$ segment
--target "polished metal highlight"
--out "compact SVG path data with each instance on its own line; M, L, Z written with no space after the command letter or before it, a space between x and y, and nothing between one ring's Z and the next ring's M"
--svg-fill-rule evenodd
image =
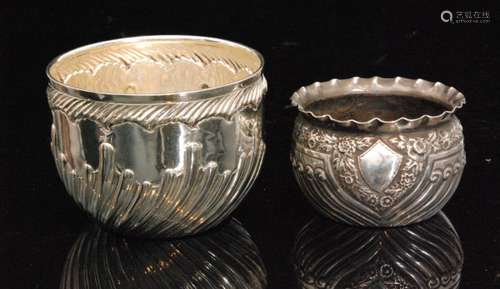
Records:
M381 288L408 289L455 289L459 287L464 256L458 235L452 225L442 212L430 219L421 223L399 228L375 229L366 229L343 225L324 218L315 218L306 225L297 236L293 253L293 261L296 275L298 280L299 288L316 289L347 289Z
M246 230L242 227L240 223L233 219L219 228L202 235L198 236L169 241L149 240L129 240L95 226L81 233L68 255L61 279L60 289L111 289L127 288L144 289L191 288L262 289L266 288L266 270L259 254L257 247Z
M266 80L262 74L263 59L259 53L242 45L219 39L189 36L151 36L121 39L89 45L69 52L55 59L46 70L50 80L47 92L53 118L51 147L59 174L67 190L81 207L103 224L123 233L148 237L174 237L195 234L218 224L232 212L244 197L253 183L260 169L265 149L261 131L262 116L261 103L267 88Z
M440 210L452 196L459 183L466 162L461 122L453 114L465 101L464 96L454 88L438 83L400 78L388 79L375 77L366 79L358 78L317 83L301 89L293 95L292 100L302 113L296 118L293 136L294 142L291 154L291 160L298 185L317 209L328 217L351 224L365 226L395 226L411 224L430 218Z

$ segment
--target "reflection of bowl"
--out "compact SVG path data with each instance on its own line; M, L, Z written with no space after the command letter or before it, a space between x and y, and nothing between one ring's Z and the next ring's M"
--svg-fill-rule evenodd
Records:
M406 227L381 229L364 229L357 227L351 227L322 218L315 218L303 228L297 237L293 254L294 264L299 280L300 288L356 289L367 288L412 288L447 289L458 288L463 264L463 253L459 238L452 225L442 212L427 221Z
M52 148L57 168L67 190L80 206L105 225L124 233L152 237L171 237L189 235L205 230L219 223L235 209L250 188L259 171L264 152L264 145L261 134L261 102L267 86L262 73L263 58L257 52L244 46L219 39L183 36L153 36L122 39L86 46L67 53L53 61L48 68L49 83L48 100L53 115Z
M245 229L238 222L233 219L229 223L200 236L168 241L159 241L129 240L114 234L105 231L96 226L81 234L69 253L61 281L60 289L99 289L142 288L146 289L163 288L218 288L253 289L266 288L266 272L256 246Z
M298 184L314 205L325 215L347 223L365 226L391 226L404 225L424 220L432 216L441 209L453 194L460 180L465 161L462 127L459 121L452 113L465 102L463 95L455 89L438 83L400 78L388 79L375 77L367 79L356 78L319 83L301 89L292 96L292 102L297 105L302 113L296 119L294 133L294 147L291 154L292 163Z

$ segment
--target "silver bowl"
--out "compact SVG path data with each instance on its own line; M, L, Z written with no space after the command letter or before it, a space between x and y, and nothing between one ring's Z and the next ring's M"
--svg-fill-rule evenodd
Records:
M326 216L351 224L365 226L394 226L405 225L425 220L438 212L450 198L458 186L465 163L465 157L462 126L453 113L465 103L464 95L452 87L419 79L415 80L403 78L356 78L330 81L301 88L292 96L292 103L298 106L300 113L295 122L294 143L291 154L291 159L297 181L302 190L315 207Z
M459 287L464 258L464 254L458 235L450 222L442 212L430 219L421 223L399 228L373 229L348 226L322 218L315 218L302 228L297 237L293 252L293 264L300 288L314 289L377 288L403 288L454 289Z
M260 257L258 249L248 233L239 222L233 219L226 224L220 226L209 232L198 236L172 240L139 240L127 239L104 230L98 226L94 226L82 232L74 244L67 257L60 284L60 289L97 289L124 288L151 289L160 288L167 289L191 288L262 289L266 287L266 270Z
M120 39L85 46L66 53L53 60L46 69L50 82L47 91L49 104L53 117L51 146L58 172L67 190L79 205L104 225L127 234L151 237L174 237L194 234L216 225L229 215L241 201L253 183L260 169L265 149L261 132L261 102L267 88L266 80L262 74L263 58L258 52L242 45L219 39L189 36L150 36Z

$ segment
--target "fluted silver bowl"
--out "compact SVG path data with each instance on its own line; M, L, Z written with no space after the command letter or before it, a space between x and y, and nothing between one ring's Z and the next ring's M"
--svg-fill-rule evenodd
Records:
M261 102L267 88L266 80L262 74L263 60L258 52L242 45L219 39L189 36L149 36L114 40L85 46L66 53L53 60L46 69L49 80L47 95L53 118L51 146L58 172L67 190L79 205L104 225L127 234L151 237L174 237L194 234L212 227L228 216L241 201L253 183L259 171L265 150L261 132Z
M394 226L405 225L428 219L438 212L452 196L459 183L465 163L465 156L462 126L453 113L465 103L464 95L454 88L420 79L416 80L401 78L355 78L342 80L338 79L301 88L292 96L292 103L298 106L300 113L295 122L294 143L291 154L291 159L297 181L302 190L315 207L326 216L351 224L365 226Z
M315 289L349 289L376 288L455 289L459 287L464 258L463 252L459 237L450 221L443 213L439 213L435 216L424 222L404 227L379 229L355 227L333 222L324 218L315 218L305 225L297 236L293 252L293 263L300 288Z

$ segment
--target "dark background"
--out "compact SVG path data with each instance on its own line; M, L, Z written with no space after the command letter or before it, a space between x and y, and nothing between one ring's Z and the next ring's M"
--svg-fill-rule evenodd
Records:
M265 100L265 131L268 150L261 173L249 195L234 214L252 235L260 250L268 271L269 288L293 288L295 281L289 262L295 236L302 226L315 215L295 183L288 157L291 140L291 130L296 113L295 109L288 107L290 95L299 87L317 81L356 76L372 76L421 78L454 86L465 94L468 103L458 114L464 127L467 157L467 164L460 186L444 211L451 220L461 238L465 256L461 288L491 289L500 287L500 193L499 152L500 128L498 124L500 109L499 52L500 16L498 5L486 2L440 4L435 1L382 4L379 0L348 6L349 1L302 4L266 2L258 4L183 1L180 6L164 0L161 5L137 1L96 4L86 2L82 4L68 3L61 5L46 3L40 8L26 2L4 3L0 9L0 47L1 123L5 124L0 142L1 165L0 170L0 288L57 288L59 283L62 267L68 251L81 229L89 220L68 196L57 175L49 148L49 127L51 122L45 94L47 80L44 73L45 65L56 55L79 46L99 41L129 36L163 34L184 34L212 36L240 42L259 50L266 59L265 74L269 83L269 91ZM440 21L440 12L445 9L456 11L490 11L490 24L451 24Z

